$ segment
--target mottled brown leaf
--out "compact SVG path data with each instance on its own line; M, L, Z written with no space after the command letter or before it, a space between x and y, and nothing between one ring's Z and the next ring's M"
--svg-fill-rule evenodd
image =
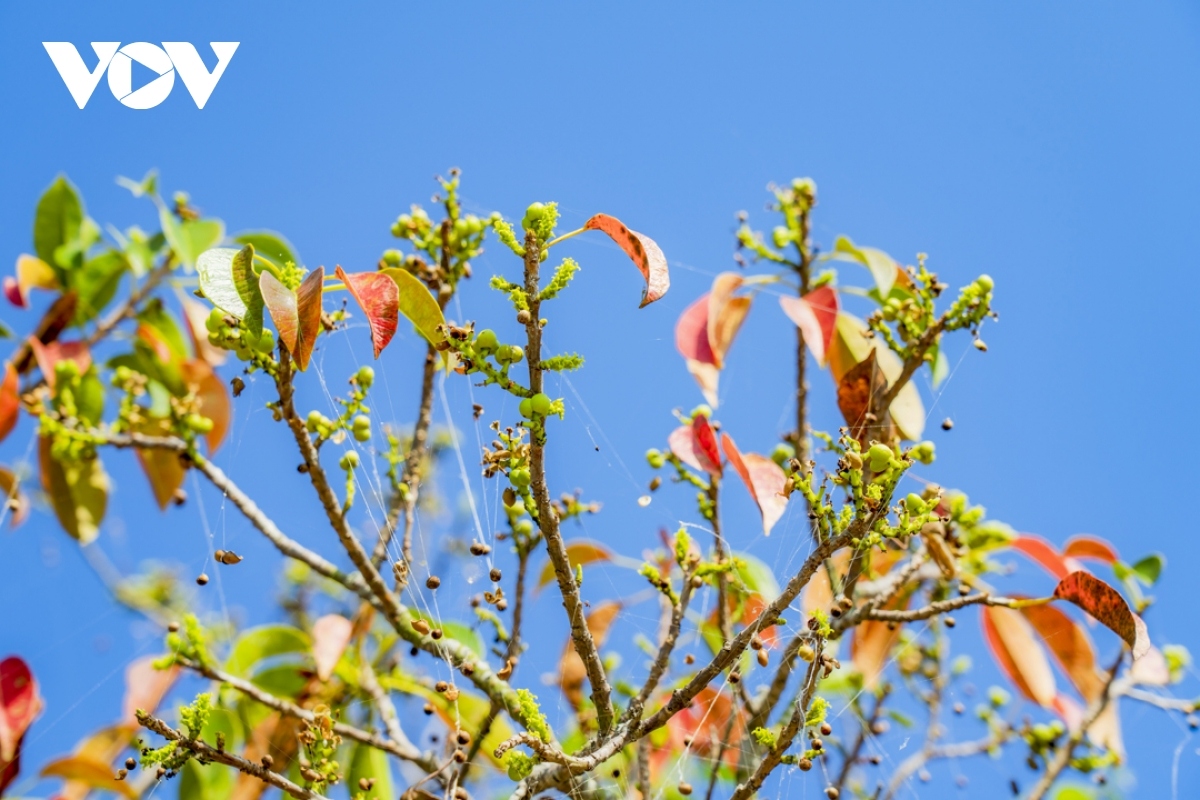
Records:
M596 214L585 223L584 229L602 231L612 238L633 261L645 279L646 285L640 306L644 307L665 295L669 287L669 273L667 263L661 248L650 238L626 227L620 220L605 214Z
M1130 608L1122 596L1110 585L1084 571L1075 571L1060 581L1054 592L1054 597L1066 600L1080 607L1095 619L1121 637L1131 649L1135 660L1144 656L1151 646L1145 624Z

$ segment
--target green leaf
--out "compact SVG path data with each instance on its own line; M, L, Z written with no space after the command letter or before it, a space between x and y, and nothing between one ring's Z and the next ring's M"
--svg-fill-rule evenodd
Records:
M280 664L275 666L270 666L255 673L249 680L255 685L275 696L293 699L298 697L308 683L309 679L295 664Z
M113 298L119 286L121 278L131 265L124 254L116 250L108 250L86 261L81 269L72 276L72 284L77 294L77 302L73 322L74 326L82 326L100 314Z
M36 253L43 261L55 267L61 282L66 285L64 269L70 264L59 264L55 258L56 251L60 246L74 241L79 237L84 215L82 204L76 189L64 176L60 175L39 200L36 208L34 228L34 245Z
M160 222L165 238L178 260L190 269L196 267L199 257L207 250L213 247L224 238L224 225L219 219L181 220L164 206L160 206Z
M778 582L771 568L758 558L744 553L735 553L734 555L737 560L737 574L748 589L761 595L769 601L779 596L780 590Z
M180 775L179 800L208 800L214 798L232 796L236 772L233 768L215 763L204 765L193 759L186 764ZM211 710L200 737L203 741L215 746L219 734L224 738L226 751L237 752L244 738L242 723L237 716L227 709L218 707Z
M428 342L436 345L444 339L444 335L438 330L445 322L443 313L437 301L423 283L410 273L398 268L390 268L382 271L399 286L399 312L405 316Z
M189 347L183 333L173 315L159 302L151 302L138 315L138 320L140 324L148 327L166 347L170 354L169 362L177 363L187 360L189 356Z
M1157 582L1166 563L1165 557L1159 553L1153 553L1136 562L1131 568L1134 575L1147 586L1152 586Z
M280 267L285 266L287 262L291 262L296 266L302 265L291 243L280 234L272 231L262 231L247 231L238 234L232 238L240 244L253 246L258 254Z
M386 754L375 748L362 744L357 744L352 748L347 784L352 796L360 797L364 800L389 800L396 796L393 787L389 760ZM360 781L373 781L370 789L365 791L360 790Z
M849 237L839 236L835 242L834 251L829 257L861 264L871 272L880 296L884 298L888 297L897 277L898 265L888 254L875 248L856 246Z
M247 677L255 665L264 660L295 653L307 654L311 647L311 640L308 634L301 630L287 625L277 624L262 626L248 630L239 636L226 663L226 671L240 677Z
M212 248L202 253L197 260L196 265L201 290L206 298L220 309L242 320L248 330L256 337L261 336L264 304L257 277L252 267L254 252L253 245L247 245L240 250L229 248Z
M81 378L75 399L79 417L95 426L99 424L103 415L105 395L105 384L99 377L97 370L93 365Z
M254 245L246 245L233 257L231 265L231 273L237 292L247 308L242 320L244 326L256 339L262 336L264 303L259 284L258 275L253 271Z

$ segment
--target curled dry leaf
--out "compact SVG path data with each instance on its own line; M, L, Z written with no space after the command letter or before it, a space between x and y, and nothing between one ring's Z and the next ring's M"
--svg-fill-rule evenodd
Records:
M877 363L877 350L871 350L865 359L849 369L837 383L837 403L853 437L864 443L874 440L891 443L896 437L890 414L882 406L888 383Z
M614 557L612 552L602 544L588 540L577 540L567 544L566 548L569 561L573 570L576 566L599 562L611 562ZM547 562L541 571L537 582L536 589L540 590L556 580L552 562Z
M645 279L646 286L640 307L644 307L664 296L669 287L669 271L665 257L660 247L650 238L626 227L620 220L605 214L596 214L585 223L584 230L598 230L610 236L633 261Z
M868 330L861 320L845 312L838 312L834 337L827 353L827 362L835 382L840 384L841 380L853 367L866 359L871 351L875 351L878 367L889 385L900 377L903 366L898 356L885 346L878 337L867 337ZM916 386L910 381L899 392L889 410L892 421L905 439L915 440L920 439L925 423L925 410Z
M9 518L10 528L15 528L21 525L28 516L30 509L30 503L28 498L21 490L19 480L15 473L4 467L0 466L0 502L6 504L0 508L0 520L7 514Z
M107 507L109 480L98 457L71 462L61 462L52 455L51 439L44 436L39 438L39 461L42 486L48 497L59 521L65 531L81 544L88 544L96 538Z
M801 297L780 297L780 304L785 314L802 332L805 344L821 366L825 365L833 342L840 305L837 291L832 286L823 286Z
M301 371L306 370L317 338L321 330L322 300L324 280L324 267L308 274L296 290L290 289L283 284L268 270L263 271L259 279L259 285L265 305L278 332L281 341L291 355Z
M1071 571L1061 553L1048 541L1040 537L1030 534L1020 534L1011 541L1009 546L1026 556L1041 566L1050 574L1057 579L1062 580Z
M13 656L0 661L0 797L16 777L18 771L21 744L27 730L42 709L42 702L38 692L37 683L29 667L23 659Z
M1075 571L1060 581L1054 592L1054 598L1066 600L1078 606L1099 622L1119 635L1130 648L1135 660L1144 656L1151 647L1145 623L1130 608L1120 593L1103 581L1084 571Z
M19 388L19 377L17 371L11 362L5 361L3 368L3 376L0 380L0 443L6 438L14 428L18 420L20 411Z
M725 456L749 490L761 513L764 535L769 536L771 530L783 515L786 509L787 498L782 495L787 479L783 470L770 458L754 453L740 453L733 439L727 434L721 433L721 443Z
M1046 708L1053 706L1057 693L1055 679L1045 652L1035 637L1032 628L1020 611L1000 606L981 606L982 625L985 641L1000 668L1024 697Z
M313 655L316 665L318 678L322 681L328 681L349 644L354 633L354 625L352 621L338 614L329 614L317 619L312 628Z
M1069 539L1064 546L1063 551L1064 556L1076 559L1090 559L1100 561L1110 565L1119 561L1119 556L1113 545L1098 537L1087 535L1078 535Z
M569 637L560 660L560 687L573 708L577 710L581 707L583 699L583 687L586 680L586 667L575 649L573 640ZM623 607L621 603L613 601L607 601L596 605L586 617L586 623L597 648L602 648L612 624Z

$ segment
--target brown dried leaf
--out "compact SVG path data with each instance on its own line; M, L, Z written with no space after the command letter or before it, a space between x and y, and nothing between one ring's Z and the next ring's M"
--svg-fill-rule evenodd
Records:
M665 295L669 287L669 271L665 257L660 247L650 238L626 227L620 220L605 214L596 214L585 223L584 229L602 231L612 238L633 261L645 279L646 286L640 307L644 307Z
M1145 655L1151 647L1145 623L1130 608L1120 593L1103 581L1084 571L1075 571L1060 581L1054 592L1054 597L1066 600L1080 607L1095 619L1119 635L1131 649L1135 660Z

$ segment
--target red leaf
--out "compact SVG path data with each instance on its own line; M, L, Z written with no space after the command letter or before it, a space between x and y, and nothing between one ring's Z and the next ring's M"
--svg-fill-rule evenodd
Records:
M746 485L759 508L762 518L764 535L769 536L771 530L786 510L787 500L783 493L787 478L783 470L771 459L755 453L742 454L738 449L735 442L728 434L721 433L721 446L730 463Z
M1151 646L1145 624L1130 608L1122 596L1113 588L1103 581L1084 571L1075 571L1060 581L1054 592L1054 597L1066 600L1080 607L1095 619L1119 635L1130 647L1135 660L1144 656Z
M686 309L677 322L675 332L677 350L687 359L707 364L716 363L708 337L709 293L705 293Z
M695 443L695 452L702 468L713 475L720 475L722 471L721 462L721 457L715 433L704 414L697 414L693 419L691 429L694 435Z
M34 288L56 290L60 288L58 280L52 268L39 258L22 253L17 259L14 277L6 277L3 282L4 293L11 304L20 308L27 308L29 304L29 291Z
M3 378L0 382L0 443L11 433L18 420L20 408L19 395L19 378L16 370L12 363L6 361L3 368L4 372Z
M1031 627L1020 612L1009 608L997 606L981 606L982 626L985 640L1002 671L1006 674L1022 695L1045 708L1052 708L1057 694L1054 677L1044 650L1034 637Z
M153 664L157 657L145 656L130 663L126 669L125 678L126 687L122 707L122 723L132 728L137 728L136 711L140 709L148 713L154 713L178 678L181 670L177 665L164 670L156 669Z
M1054 577L1060 580L1066 577L1071 571L1063 557L1051 543L1044 539L1030 534L1019 534L1009 545L1040 565Z
M322 681L328 681L350 642L354 631L354 624L346 617L336 614L329 614L320 618L314 623L312 631L313 653L316 664L318 678Z
M834 336L839 308L839 299L836 290L829 286L822 286L801 298L793 297L780 297L780 304L786 316L801 329L806 344L820 365L824 365Z
M680 426L673 431L668 438L668 446L672 453L688 466L696 470L704 470L697 452L696 438L692 428L688 426Z
M612 238L634 262L646 280L646 287L640 307L644 307L665 295L669 287L669 272L665 257L658 245L652 239L628 228L617 219L605 214L596 214L585 223L584 228L588 230L600 230Z
M1104 681L1097 671L1094 647L1086 631L1061 610L1051 605L1042 604L1021 608L1021 612L1034 628L1071 682L1089 704L1096 700L1104 690Z
M398 324L399 287L393 279L381 272L347 274L340 266L336 266L335 271L366 315L370 327L375 359L379 355L395 335Z
M15 307L24 309L28 307L27 301L21 292L17 280L11 276L5 276L3 280L3 292L7 300Z
M1113 546L1104 540L1097 537L1086 535L1081 535L1070 538L1066 543L1063 550L1063 556L1079 559L1091 559L1103 562L1111 565L1119 560L1119 555Z
M9 657L0 662L0 796L15 778L19 767L20 746L27 729L40 711L42 705L37 688L37 684L27 664L19 657Z

